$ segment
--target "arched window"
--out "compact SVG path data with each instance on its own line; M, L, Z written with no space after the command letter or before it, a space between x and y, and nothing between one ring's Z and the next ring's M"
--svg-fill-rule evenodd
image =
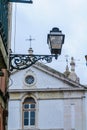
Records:
M23 123L24 127L33 126L35 126L35 114L36 108L36 104L35 100L31 97L27 97L27 99L26 97L23 103Z

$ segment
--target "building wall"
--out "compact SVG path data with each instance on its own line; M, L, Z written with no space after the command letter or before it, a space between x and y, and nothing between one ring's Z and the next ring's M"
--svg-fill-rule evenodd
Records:
M51 92L53 93L52 97L49 91L49 93L39 93L35 92L37 93L23 93L17 94L15 93L10 95L9 108L9 117L8 126L8 130L25 130L23 127L22 106L23 98L27 95L36 97L37 102L36 115L36 123L35 127L29 127L29 129L31 129L48 130L52 129L59 130L86 130L84 123L85 119L84 112L83 108L85 107L84 102L84 96L82 99L82 95L81 92L73 93L72 91L71 95L69 91L68 93L64 92L59 94L59 92ZM62 97L57 94L62 95L63 98L60 98ZM43 96L39 96L43 94ZM47 97L44 95L48 95ZM54 94L54 98L53 96Z
M80 87L64 82L64 80L60 80L60 78L51 73L52 72L47 73L38 69L32 67L32 69L27 69L22 71L14 72L11 76L11 85L9 89L10 96L9 105L9 115L8 126L8 130L54 130L87 130L86 121L87 123L87 93L85 96L85 89L80 86ZM36 111L35 122L35 126L28 126L25 128L23 124L23 102L25 98L26 97L32 97L35 99L36 103ZM25 77L28 75L33 75L35 78L35 83L33 84L26 84L25 81Z
M38 128L43 129L60 129L64 128L64 109L63 104L64 104L63 100L59 99L60 100L40 100L39 103L38 118Z
M7 123L6 125L7 121L6 123L7 113L7 108L8 104L7 106L8 102L7 104L8 98L7 85L8 80L7 82L8 77L7 79L8 75L7 70L6 69L2 69L2 72L5 74L1 77L0 78L0 121L1 129L0 130L6 130Z
M8 74L6 69L2 69L2 71L4 74L4 76L0 77L0 90L5 94L7 88L8 78Z
M20 110L21 112L20 104L21 106L20 101L14 100L16 101L10 101L9 104L9 111L10 109L9 113L9 117L8 130L17 130L22 127L21 126L20 124L21 122L20 116L21 114Z
M3 109L1 103L0 105L0 130L4 130L3 121Z

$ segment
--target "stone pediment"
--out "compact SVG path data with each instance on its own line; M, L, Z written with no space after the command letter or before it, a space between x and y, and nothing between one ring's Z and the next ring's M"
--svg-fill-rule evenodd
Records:
M32 90L32 89L34 90L39 89L37 90L44 89L67 89L80 88L84 89L86 87L82 85L78 83L77 83L66 77L65 76L64 74L59 72L60 71L56 71L56 70L49 67L43 64L38 62L38 63L27 69L19 71L16 71L11 74L11 78L9 86L10 85L11 85L10 88L11 89L17 89Z

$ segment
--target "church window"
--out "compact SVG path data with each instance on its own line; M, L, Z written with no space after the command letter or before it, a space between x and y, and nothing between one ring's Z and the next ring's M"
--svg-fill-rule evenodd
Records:
M24 127L31 126L35 126L35 117L36 110L35 106L36 108L36 103L34 99L32 97L28 97L24 100L23 107L23 121Z

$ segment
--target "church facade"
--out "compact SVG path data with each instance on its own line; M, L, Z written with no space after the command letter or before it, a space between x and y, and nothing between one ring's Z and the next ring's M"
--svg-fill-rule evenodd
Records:
M72 74L68 72L69 76L74 74L74 77L72 81L71 78L70 78L66 76L66 72L63 74L47 66L40 63L37 63L37 64L27 69L19 71L16 71L11 74L9 88L10 99L9 101L8 130L87 130L87 91L86 87L80 84L78 78L73 71L75 69L72 69ZM72 68L74 68L73 65L74 65L73 63ZM74 79L78 79L77 80L74 81Z

